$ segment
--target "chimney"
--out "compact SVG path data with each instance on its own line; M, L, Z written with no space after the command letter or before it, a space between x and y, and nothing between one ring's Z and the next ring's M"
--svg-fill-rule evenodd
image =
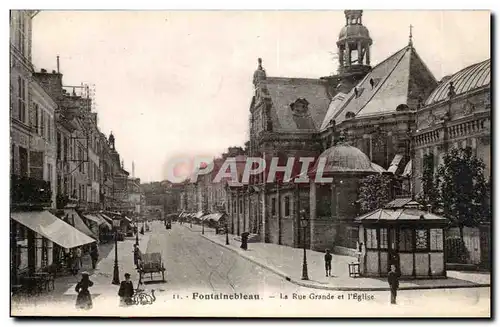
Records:
M47 70L43 68L41 69L41 73L47 73Z
M56 74L56 71L54 70L52 70L52 74Z
M59 75L60 70L59 55L57 57L57 72Z

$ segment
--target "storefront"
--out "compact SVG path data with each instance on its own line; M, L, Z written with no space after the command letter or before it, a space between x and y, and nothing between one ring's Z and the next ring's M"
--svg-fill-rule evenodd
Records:
M13 246L12 261L13 265L14 281L21 275L32 275L38 271L48 270L52 266L58 266L64 251L95 242L95 240L84 234L55 216L48 211L44 210L38 210L36 211L27 211L11 212L11 241Z

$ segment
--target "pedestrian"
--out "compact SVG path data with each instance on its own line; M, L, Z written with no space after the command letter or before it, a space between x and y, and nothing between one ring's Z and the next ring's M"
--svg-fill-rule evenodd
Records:
M388 274L388 282L390 287L391 297L391 304L396 304L397 291L399 287L399 274L396 270L396 266L393 264L391 264L389 273Z
M137 244L134 244L134 248L133 252L134 258L134 265L135 265L137 269L139 269L139 265L141 260L142 260L142 255L139 248Z
M329 249L326 249L326 252L324 256L325 265L326 277L332 276L331 275L331 268L332 256Z
M89 274L86 272L82 272L82 277L80 281L76 284L75 290L78 294L76 301L76 308L88 310L92 308L92 298L90 293L89 288L93 286L93 282L89 278Z
M76 250L76 258L79 262L79 266L82 267L83 267L82 254L81 246L80 248L79 246Z
M81 260L79 259L77 251L75 249L74 253L72 253L71 261L72 273L73 275L77 275L77 274L80 270L82 268L81 264Z
M96 266L99 256L98 248L96 243L93 243L91 247L90 256L91 256L92 264L92 269L96 269Z
M130 275L129 273L125 273L125 280L121 282L118 294L120 298L120 306L125 306L133 304L132 296L134 295L134 290L132 281L130 279Z

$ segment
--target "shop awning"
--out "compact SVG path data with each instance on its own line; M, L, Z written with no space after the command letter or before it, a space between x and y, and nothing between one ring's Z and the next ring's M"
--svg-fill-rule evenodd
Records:
M113 219L102 213L97 214L111 225L110 226L111 226L112 222L113 222Z
M202 220L209 220L210 216L212 216L212 214L208 214L203 216L199 219Z
M202 220L206 221L211 220L216 222L220 220L223 216L225 214L221 213L211 213L213 214L209 214L202 217Z
M388 169L388 171L394 174L396 173L397 169L398 169L402 159L403 159L403 155L399 154L396 154L391 163Z
M132 219L128 218L130 217L124 216L123 218L130 223L132 223Z
M69 217L68 218L67 222L71 222L74 223L74 227L80 231L81 232L95 239L99 239L98 238L87 226L83 221L79 214L73 209L64 209L65 216Z
M47 211L30 211L28 212L11 212L11 218L37 233L64 248L69 249L91 243L96 241L50 213Z
M96 216L88 214L84 214L83 217L98 224L99 226L101 223L101 222Z
M88 215L84 215L84 217L91 220L95 222L100 226L100 225L104 225L111 229L112 228L111 224L98 214L92 214L94 215L86 214Z
M204 214L203 211L200 211L196 213L194 217L194 218L201 219L199 218L203 217Z

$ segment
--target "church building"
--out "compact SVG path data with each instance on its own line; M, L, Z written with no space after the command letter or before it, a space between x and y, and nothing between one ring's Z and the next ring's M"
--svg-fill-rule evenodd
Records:
M359 215L357 200L360 179L371 174L392 174L408 180L418 175L418 160L412 170L412 158L417 150L417 158L425 151L438 151L429 140L428 133L437 129L438 125L424 126L419 117L427 116L429 112L441 112L438 107L450 106L446 97L447 81L438 82L418 54L412 42L411 27L409 41L401 49L373 67L370 60L372 40L362 21L363 10L345 10L345 25L341 29L336 43L339 56L338 74L317 79L273 77L267 75L262 59L258 58L258 67L253 76L254 92L250 107L250 135L248 157L263 157L267 163L267 170L259 176L252 176L249 184L228 187L229 230L236 232L234 225L247 226L247 231L262 241L296 247L302 246L304 238L308 248L323 251L326 247L350 253L358 246L358 228L353 219ZM489 61L465 69L470 75L475 73L481 76L471 77L461 71L452 77L457 95L456 106L470 111L463 127L446 127L450 133L478 136L468 143L483 144L486 140L480 128L489 128L489 119L484 118L483 108L490 106L484 88L489 87ZM276 182L267 182L267 175L272 157L280 157L279 166L285 166L288 158L310 157L327 159L324 175L334 179L331 183L319 183L297 184L278 178ZM460 102L457 91L467 92L474 89L478 95L469 101L472 105ZM309 221L307 232L301 230L299 213L302 209L306 211ZM416 187L412 190L408 187L401 187L396 195L408 195L415 192ZM308 175L314 176L317 162L309 170ZM232 208L233 203L244 203L243 208ZM299 173L298 167L294 167L294 175ZM487 151L478 146L478 152Z

